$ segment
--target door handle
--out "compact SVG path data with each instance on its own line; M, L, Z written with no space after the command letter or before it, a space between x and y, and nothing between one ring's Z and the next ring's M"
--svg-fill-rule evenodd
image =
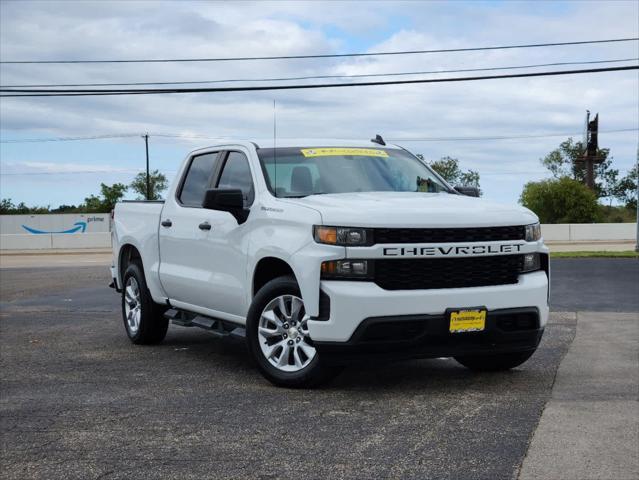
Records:
M171 227L172 225L172 221L170 219L166 219L162 221L161 224L164 227Z
M200 223L198 227L199 227L200 230L205 230L207 231L212 229L211 224L207 222L202 222L204 223Z

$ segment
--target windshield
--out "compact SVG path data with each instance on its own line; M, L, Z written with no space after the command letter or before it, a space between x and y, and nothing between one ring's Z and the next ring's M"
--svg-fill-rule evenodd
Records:
M258 155L270 190L278 197L302 197L315 194L391 191L402 192L446 192L451 193L449 188L421 161L405 151L396 149L347 148L339 147L318 147L314 148L294 147L295 148L258 149Z

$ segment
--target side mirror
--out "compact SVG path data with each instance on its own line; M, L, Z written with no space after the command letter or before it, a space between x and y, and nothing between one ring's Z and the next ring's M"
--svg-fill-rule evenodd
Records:
M470 186L455 186L455 190L459 193L463 195L474 197L480 197L480 189L476 187Z
M204 199L202 203L202 208L228 212L232 214L240 224L245 222L249 214L250 210L244 208L244 200L242 191L239 189L210 189L206 191Z

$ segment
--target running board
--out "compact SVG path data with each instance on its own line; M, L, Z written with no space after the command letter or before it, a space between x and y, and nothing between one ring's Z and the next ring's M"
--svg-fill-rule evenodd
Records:
M198 314L177 309L171 308L165 312L164 316L170 320L175 325L186 327L199 327L219 337L224 337L231 336L231 337L244 339L246 335L245 328L223 320L205 316Z

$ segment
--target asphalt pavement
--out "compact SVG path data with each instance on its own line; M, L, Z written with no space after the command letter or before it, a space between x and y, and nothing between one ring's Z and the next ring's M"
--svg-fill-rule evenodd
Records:
M564 258L560 259L551 259L551 309L558 311L628 312L639 312L639 260L631 258Z
M157 346L134 346L127 340L120 316L118 296L106 286L109 281L105 266L0 269L0 416L2 478L373 478L513 479L517 476L547 402L551 398L556 372L576 333L576 314L554 312L539 349L529 362L513 371L493 374L474 374L448 359L410 361L384 366L350 368L324 389L295 391L271 387L251 365L244 345L238 341L215 339L202 330L171 326L165 342ZM639 312L632 291L639 278L639 262L622 258L627 265L609 261L608 267L599 264L598 289L615 282L609 291L617 310ZM556 287L558 279L577 279L593 269L592 265L567 264L572 259L553 261L553 307L575 311L591 299L578 292ZM629 267L628 277L618 274Z

